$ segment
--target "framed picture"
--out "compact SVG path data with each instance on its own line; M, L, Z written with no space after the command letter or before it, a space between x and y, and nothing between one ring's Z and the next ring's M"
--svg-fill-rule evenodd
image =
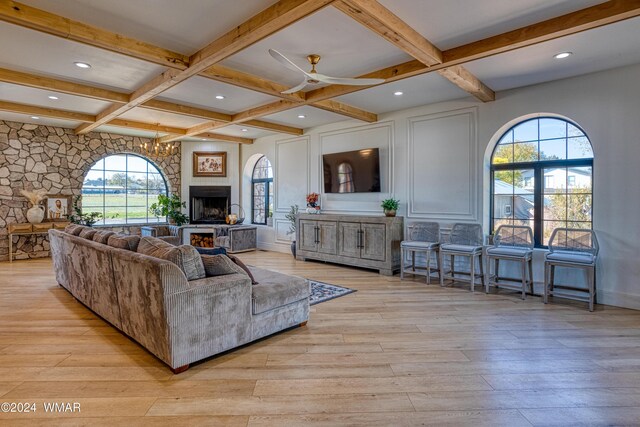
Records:
M52 222L59 221L68 221L72 206L72 197L68 195L60 195L47 195L45 202L45 219Z
M226 161L227 153L225 152L193 152L193 177L226 177L227 175Z

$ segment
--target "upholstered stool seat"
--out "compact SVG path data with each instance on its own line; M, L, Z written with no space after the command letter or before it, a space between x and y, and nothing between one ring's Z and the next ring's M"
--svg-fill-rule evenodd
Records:
M487 294L492 286L520 291L522 300L526 298L527 287L529 287L531 293L533 293L533 281L532 262L534 243L533 232L531 228L527 226L505 225L499 226L494 235L494 246L487 248L486 252L487 264L487 277L485 280L485 290ZM505 277L500 277L500 261L502 260L520 264L520 277L515 278ZM493 263L495 271L490 271Z
M438 255L440 243L439 244L440 237L439 224L434 222L418 222L409 226L409 236L410 240L401 241L401 280L403 280L405 273L416 275L425 275L427 284L430 284L431 273L435 271L440 275L439 257ZM416 254L424 254L426 266L416 266ZM406 255L411 253L411 266L406 266ZM431 268L431 262L432 254L435 254L436 264L435 268Z

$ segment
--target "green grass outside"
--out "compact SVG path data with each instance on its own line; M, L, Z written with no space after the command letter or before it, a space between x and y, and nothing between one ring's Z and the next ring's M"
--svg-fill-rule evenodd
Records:
M146 219L148 215L150 219L154 218L148 211L148 206L154 203L157 199L155 195L149 195L147 204L147 195L133 194L84 194L82 197L82 206L84 212L90 212L97 211L104 215L106 220L115 219Z

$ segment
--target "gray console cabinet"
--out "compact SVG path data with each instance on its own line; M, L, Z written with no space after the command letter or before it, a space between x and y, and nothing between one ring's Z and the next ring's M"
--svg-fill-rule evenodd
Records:
M322 214L306 214L298 214L297 223L297 260L318 260L355 266L376 269L383 275L391 275L400 268L400 243L403 238L403 217L361 216Z

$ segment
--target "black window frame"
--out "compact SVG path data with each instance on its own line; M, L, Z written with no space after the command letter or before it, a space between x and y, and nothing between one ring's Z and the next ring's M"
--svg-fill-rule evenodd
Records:
M83 211L87 212L100 210L103 218L94 225L99 226L118 226L154 224L163 224L167 221L150 221L150 218L156 218L149 213L150 205L158 200L149 200L149 174L159 175L162 179L164 187L164 194L169 196L169 187L165 177L158 166L150 159L140 155L132 153L112 153L105 156L93 164L91 168L86 173L84 178L92 171L101 160L104 163L102 169L97 171L102 172L102 193L96 193L102 195L102 206L91 206L83 207ZM106 184L106 172L124 173L126 177L130 173L145 174L147 183L145 189L131 189L134 191L146 191L146 222L130 222L127 214L129 206L128 179L125 179L124 192L125 198L125 202L124 206L105 206ZM105 215L107 208L114 208L112 207L123 208L125 209L124 222L109 222ZM125 155L125 170L108 169L106 166L106 158ZM134 171L129 171L129 157L136 157L145 161L147 165L146 172ZM157 173L149 171L149 165L156 169ZM81 190L81 194L83 194L84 186L84 180Z
M256 168L260 162L263 158L267 160L272 171L273 176L273 168L271 164L266 155L262 155L256 162L252 170L251 187L251 223L257 225L266 225L269 217L270 209L269 211L270 201L270 191L273 184L273 177L269 178L254 178L255 174ZM255 183L265 183L264 207L265 217L265 222L258 222L254 221L255 216L254 213L256 205L255 202Z
M595 154L589 158L550 160L540 160L540 141L560 140L561 138L540 139L540 119L552 119L565 122L566 126L571 125L580 130L589 143L593 154L593 148L590 138L582 128L577 124L562 118L550 116L541 116L517 122L501 135L493 150L490 161L490 204L489 213L491 235L495 233L494 222L498 218L494 218L495 178L495 172L504 171L514 171L526 169L533 170L534 174L534 208L533 229L535 248L547 249L548 245L543 245L544 216L543 211L545 191L544 174L544 169L562 168L591 167L591 209L593 213L594 197L593 166ZM538 160L529 162L518 162L494 164L493 159L497 149L501 146L500 141L517 127L532 120L538 120L538 139L534 141L518 141L522 142L536 142L538 146ZM568 133L564 139L568 158ZM593 230L593 216L590 222ZM519 143L512 140L511 144Z

